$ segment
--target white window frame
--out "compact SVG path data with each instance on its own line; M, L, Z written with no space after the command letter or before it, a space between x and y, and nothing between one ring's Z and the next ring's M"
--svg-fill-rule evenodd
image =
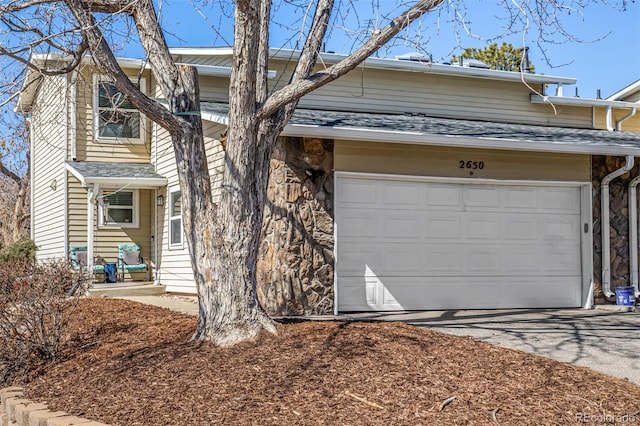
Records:
M173 207L173 195L177 193L181 193L181 190L179 186L175 186L170 188L169 187L167 204L168 210L167 214L169 219L167 220L168 228L167 240L168 240L169 249L184 249L184 225L182 212L183 212L182 204L181 202L180 214L172 217ZM173 222L179 218L180 224L180 243L173 243L171 237L172 239L172 230Z
M100 135L100 124L99 89L99 82L112 82L112 80L104 76L95 73L93 80L93 112L94 134L94 141L99 143L122 144L144 144L146 140L146 118L142 112L136 108L135 110L139 113L140 118L139 120L140 128L139 130L140 138L127 138L103 136ZM139 82L141 91L146 94L146 78L137 78L130 77L131 82ZM126 109L125 111L135 111Z
M101 190L99 197L98 210L98 228L110 229L131 228L139 228L139 218L140 214L139 203L139 189L127 189L105 188ZM131 205L133 222L129 223L123 222L106 222L105 219L107 216L108 206L105 202L105 192L133 192L133 205ZM128 206L114 206L114 208L120 208L118 209L128 208Z

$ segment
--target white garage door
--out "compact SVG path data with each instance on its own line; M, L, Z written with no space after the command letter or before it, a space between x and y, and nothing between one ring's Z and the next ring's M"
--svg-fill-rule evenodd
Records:
M336 230L338 310L343 311L384 310L413 310L578 307L581 303L581 189L579 185L494 184L449 183L425 179L396 179L356 175L338 175L336 189Z

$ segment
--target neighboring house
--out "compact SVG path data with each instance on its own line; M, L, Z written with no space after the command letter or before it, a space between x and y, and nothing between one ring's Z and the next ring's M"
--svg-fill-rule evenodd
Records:
M564 86L575 84L575 79L391 59L371 59L343 78L304 97L276 147L259 271L259 293L272 312L318 314L347 311L580 307L591 303L594 287L597 301L630 280L630 251L637 260L637 251L628 245L627 182L640 173L630 162L640 154L640 115L634 117L636 94L627 99L590 99L562 96ZM32 114L32 231L40 259L67 256L71 245L87 245L89 254L113 261L118 255L118 243L137 243L150 262L155 282L165 284L168 292L195 293L187 248L183 238L180 197L173 151L166 133L121 98L110 83L87 67L72 75L39 79L30 71L18 107ZM198 64L204 126L214 193L218 191L224 153L221 143L226 127L231 50L216 48L172 49L177 62ZM269 64L272 90L287 83L294 51L273 50ZM123 65L150 96L157 94L155 83L140 61L122 60ZM343 56L323 53L321 64L333 64ZM279 247L275 233L287 231L287 247ZM608 219L612 224L603 241L600 234Z

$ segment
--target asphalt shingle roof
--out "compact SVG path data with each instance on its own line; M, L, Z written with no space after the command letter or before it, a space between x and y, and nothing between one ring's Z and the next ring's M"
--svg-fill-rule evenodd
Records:
M67 162L67 164L78 172L86 179L106 179L111 178L134 179L164 179L164 177L156 173L152 164L138 163L95 162Z
M640 133L626 132L531 125L430 117L417 114L387 114L303 109L297 108L289 124L349 130L359 130L380 131L396 133L431 135L490 139L507 142L511 141L565 145L605 148L627 148L640 151ZM228 104L208 102L201 102L202 112L226 116L228 112Z

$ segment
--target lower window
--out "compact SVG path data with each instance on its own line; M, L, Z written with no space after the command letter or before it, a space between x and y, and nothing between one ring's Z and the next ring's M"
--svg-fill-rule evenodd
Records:
M138 228L139 217L138 206L138 190L103 190L99 207L99 225L103 227L121 227Z

